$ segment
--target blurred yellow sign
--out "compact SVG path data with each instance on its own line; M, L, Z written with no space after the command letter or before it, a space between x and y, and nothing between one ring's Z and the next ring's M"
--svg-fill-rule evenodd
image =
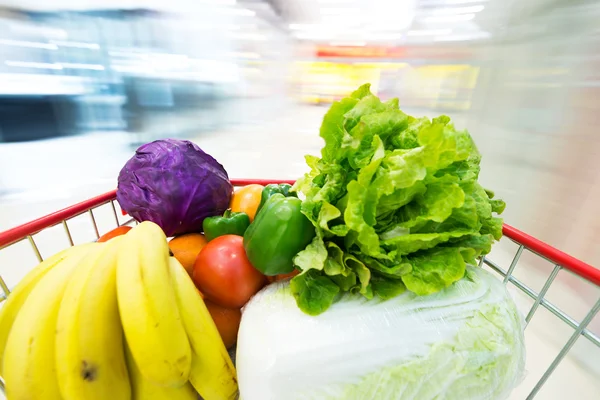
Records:
M470 108L472 92L476 85L480 68L467 64L441 65L422 65L414 66L398 62L354 62L308 61L296 63L293 79L300 100L309 103L328 103L344 97L364 83L371 82L373 92L385 97L399 97L403 106L409 106L465 110Z
M299 92L300 100L311 103L327 103L346 96L359 86L365 83L371 83L373 92L377 94L381 71L388 69L398 69L403 67L407 64L401 63L338 63L323 61L318 61L314 62L296 62L293 81Z

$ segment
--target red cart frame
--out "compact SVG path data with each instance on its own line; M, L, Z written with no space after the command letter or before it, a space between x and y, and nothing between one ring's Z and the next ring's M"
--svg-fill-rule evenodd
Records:
M506 270L487 257L480 258L480 265L485 264L501 276L504 284L510 282L534 301L525 319L529 322L540 305L545 308L573 329L573 333L527 397L528 400L533 399L547 380L567 354L581 335L600 348L600 337L587 329L587 325L591 322L600 309L600 298L580 322L568 315L544 297L560 270L568 271L600 287L600 270L549 245L511 226L505 224L503 228L504 236L516 243L518 248L512 261ZM93 211L101 207L111 207L114 215L116 226L127 225L136 222L132 219L121 224L115 203L116 199L116 190L108 192L11 229L0 233L0 251L21 241L28 240L37 258L40 262L44 259L38 248L34 236L45 229L62 224L71 247L74 243L68 224L70 219L88 213L96 235L99 239L100 234ZM554 264L554 268L546 280L541 290L537 292L515 277L513 273L522 254L526 250ZM288 183L293 184L290 180L238 179L232 180L233 186L242 186L250 184ZM0 278L0 303L10 294L10 290L1 275ZM4 382L0 380L0 389L4 392Z

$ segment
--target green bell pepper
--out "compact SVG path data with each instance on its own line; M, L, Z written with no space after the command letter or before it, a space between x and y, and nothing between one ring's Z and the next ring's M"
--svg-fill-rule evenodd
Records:
M244 246L248 259L254 267L267 276L290 273L294 270L293 259L295 255L306 247L316 235L314 226L301 212L301 200L294 197L286 197L279 192L270 196L262 210L257 216L244 235Z
M297 194L294 192L290 192L292 185L285 183L281 184L270 184L266 185L261 194L261 200L257 209L257 214L264 205L269 198L273 195L278 193L283 195L286 197L297 197Z
M250 224L249 216L243 212L233 212L229 209L221 216L216 216L205 218L203 222L203 228L206 239L210 241L220 236L231 234L241 236L242 237Z

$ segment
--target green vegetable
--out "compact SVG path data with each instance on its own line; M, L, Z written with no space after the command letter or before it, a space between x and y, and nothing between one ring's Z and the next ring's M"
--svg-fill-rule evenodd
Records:
M250 224L249 216L243 212L233 212L229 209L221 216L217 216L206 218L203 222L203 228L206 239L209 241L221 236L230 234L234 235L243 236Z
M301 212L301 200L294 197L286 197L282 194L276 193L269 198L262 209L244 235L244 247L248 258L252 265L264 274L269 276L289 273L294 270L293 261L294 256L308 245L315 235L315 230L312 224Z
M292 295L295 283L280 282L270 285L253 297L245 307L239 331L236 363L241 397L246 400L281 399L355 400L374 399L429 400L479 400L506 399L514 387L522 381L525 361L524 320L501 281L491 273L480 268L468 266L465 278L433 295L419 296L407 290L401 294L391 292L392 298L386 301L365 301L361 296L345 293L337 296L338 300L330 310L314 319L300 312ZM336 291L330 277L319 275L315 269L303 274L302 284L319 296L329 296ZM377 286L373 277L370 284ZM329 281L320 286L322 279Z
M502 219L495 216L504 210L505 202L493 198L493 192L484 189L478 182L481 157L468 131L456 129L447 115L432 119L411 117L399 110L397 98L384 103L371 93L368 85L364 85L348 97L334 103L324 117L320 133L325 142L320 157L305 156L311 171L296 182L292 189L305 195L301 210L316 228L316 239L295 257L294 262L302 273L293 279L292 290L300 308L310 314L327 309L335 300L331 284L337 285L341 292L355 292L367 297L390 298L406 289L420 295L435 293L461 279L465 273L465 266L490 251L492 243L502 237ZM303 275L310 271L310 284ZM320 282L323 290L317 290Z
M297 193L290 191L293 188L290 184L285 183L281 184L269 184L262 190L261 197L261 201L257 209L257 214L264 205L269 198L273 195L278 193L283 195L286 197L297 197Z

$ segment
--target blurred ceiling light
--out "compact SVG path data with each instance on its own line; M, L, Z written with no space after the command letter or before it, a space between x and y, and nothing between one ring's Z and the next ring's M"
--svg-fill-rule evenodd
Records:
M358 14L349 14L347 15L326 15L322 16L321 22L322 24L340 26L352 26L361 25L365 23L364 15Z
M320 27L324 27L330 29L338 31L353 31L357 32L362 29L365 23L361 18L334 18L330 19L326 19L322 20Z
M440 8L434 9L431 14L434 15L446 15L465 14L476 13L481 11L486 7L482 5L478 5L476 6L462 7Z
M11 46L19 47L38 48L46 49L51 50L58 50L56 44L48 43L37 42L25 41L5 39L0 39L0 44Z
M237 0L196 0L194 1L198 4L206 5L229 6L233 6L237 5Z
M439 35L447 35L453 32L452 31L451 29L432 29L430 30L412 30L407 32L408 37L409 36L420 36Z
M78 69L95 70L102 71L100 70L105 70L105 67L101 65L97 64L90 64L70 63L62 63L60 64L63 68L72 69Z
M237 33L232 35L232 38L242 40L260 41L264 41L268 39L267 38L266 36L262 34L244 33Z
M369 34L366 36L367 40L374 41L384 41L399 40L403 38L405 36L401 33L376 33L372 34Z
M62 69L62 65L58 63L43 63L33 62L19 61L7 60L4 65L15 67L31 68L42 69L47 69L60 70Z
M333 15L348 14L352 14L359 13L360 9L356 7L325 7L327 8L322 8L320 9L320 13L324 15Z
M404 29L396 24L373 24L368 26L368 30L373 31L380 31L378 32L385 31L400 31Z
M230 15L243 16L253 17L257 15L255 11L243 8L222 8L221 11L226 14Z
M489 1L487 0L421 0L420 5L434 5L445 6L453 4L459 5L463 4L482 3Z
M188 60L188 56L183 54L165 53L148 53L140 56L147 60L152 60L152 63L159 59L159 62L170 62L174 63L187 62Z
M364 12L367 16L369 22L378 25L396 25L397 30L406 30L413 22L417 8L418 0L379 0L375 2L376 6L365 8Z
M311 24L304 24L292 23L290 24L289 25L289 29L294 30L306 30L316 28L316 26Z
M329 37L335 36L331 33L320 30L309 30L307 31L298 31L294 33L294 37L298 39L307 40L325 40Z
M478 32L472 34L452 35L442 36L434 38L434 41L468 41L480 39L486 39L491 37L491 34L487 32Z
M422 20L428 22L460 22L469 21L475 18L475 14L459 14L455 15L448 15L432 16L423 18Z
M51 40L51 43L57 45L57 46L68 47L81 48L85 48L93 50L97 50L101 48L100 47L99 44L93 43L78 42L68 41L63 41Z
M252 52L233 52L229 54L231 55L231 56L236 58L255 59L259 59L261 58L260 54Z
M244 30L254 30L258 28L258 25L254 24L225 24L225 28L229 30L235 31Z
M149 67L145 65L115 65L111 66L112 70L120 72L141 73L146 73L150 71Z
M332 41L328 43L332 46L346 46L363 47L367 45L366 41Z
M27 34L42 35L46 37L50 37L62 39L67 39L68 35L66 31L61 29L51 28L46 27L37 25L24 24L20 23L10 23L9 28L11 31L16 32Z
M239 9L235 9L234 15L244 16L247 16L252 17L256 16L256 12L252 10L241 8Z
M371 13L385 18L388 20L392 20L401 16L400 13L412 13L416 6L417 1L412 1L382 0L377 0L377 7L371 8L367 10Z

